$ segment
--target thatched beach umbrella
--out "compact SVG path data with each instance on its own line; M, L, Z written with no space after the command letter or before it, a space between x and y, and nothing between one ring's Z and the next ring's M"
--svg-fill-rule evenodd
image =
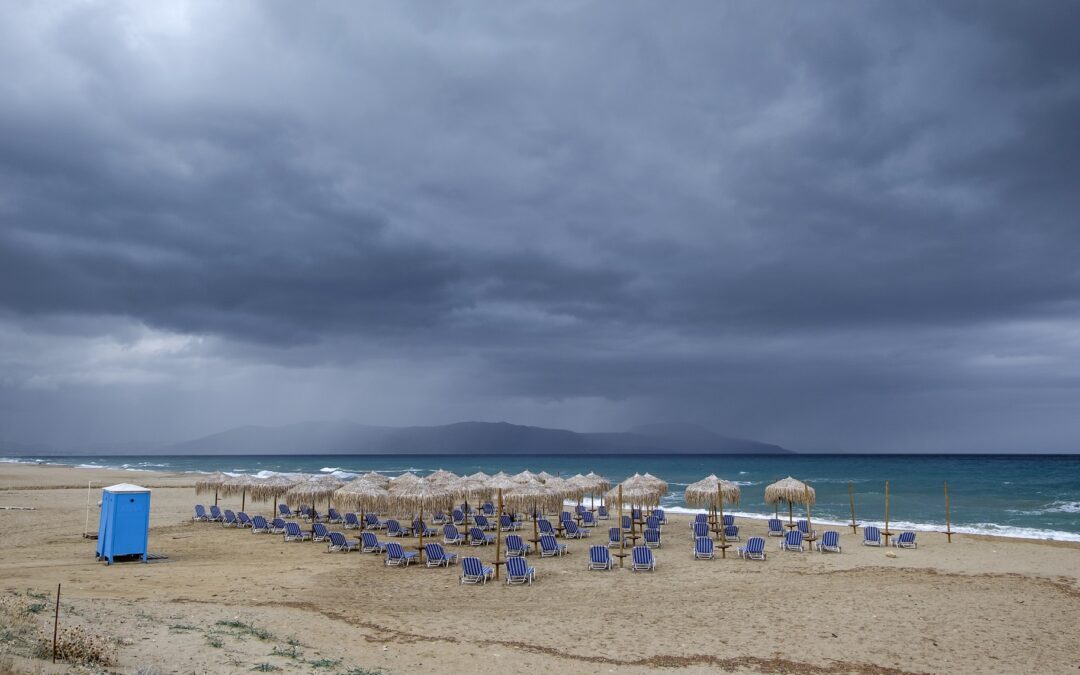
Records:
M388 491L382 487L372 482L361 480L357 478L334 492L334 498L337 502L354 511L358 510L361 514L360 520L362 530L364 527L364 518L367 511L377 511L386 501L389 495Z
M545 482L550 479L555 477L555 476L545 471L541 471L537 474L537 479L541 482Z
M765 487L765 501L770 504L787 503L789 510L789 527L793 527L792 503L800 503L810 505L815 503L816 497L815 489L790 476Z
M595 510L595 494L599 493L601 496L601 500L603 500L603 495L611 486L611 482L606 478L593 472L591 472L583 477L591 482L591 487L589 488L590 498L593 503L593 508L590 510Z
M427 481L445 485L457 480L460 477L451 472L439 469L424 477Z
M641 480L655 487L661 497L668 493L668 483L647 472L641 476Z
M540 482L531 482L533 483L522 484L503 493L504 503L508 505L511 510L531 512L534 526L534 534L533 545L538 551L538 514L548 508L558 509L562 501L561 495L555 490Z
M423 516L425 508L429 510L451 507L455 494L446 487L427 481L421 480L416 482L408 481L392 485L386 498L388 509L402 513L414 513L418 511L420 523L423 529ZM422 528L419 537L419 544L420 560L423 561L424 550L423 533Z
M511 479L519 483L524 483L539 482L540 479L538 475L526 469L512 476Z
M344 482L334 476L326 475L319 475L306 478L292 487L286 494L287 499L294 499L301 503L311 503L313 512L316 500L326 498L330 507L330 500L334 492L344 486Z
M702 506L711 508L717 521L717 528L720 534L722 555L726 557L727 542L723 522L723 508L725 501L731 503L738 504L741 497L741 490L737 484L720 479L714 474L687 486L683 497L689 506Z
M238 475L228 476L228 479L222 482L220 488L220 493L227 498L236 494L241 494L242 499L241 512L246 508L246 495L248 490L252 488L255 480L253 477L246 475Z
M200 477L195 484L197 494L213 491L215 495L214 506L218 505L219 492L222 485L233 477L221 472L217 472Z
M266 501L272 498L274 502L273 510L276 518L278 508L277 504L279 499L287 493L301 479L283 474L277 474L266 478L253 480L250 490L254 501Z
M357 477L355 480L358 480L374 484L385 489L390 485L390 478L385 475L372 471Z

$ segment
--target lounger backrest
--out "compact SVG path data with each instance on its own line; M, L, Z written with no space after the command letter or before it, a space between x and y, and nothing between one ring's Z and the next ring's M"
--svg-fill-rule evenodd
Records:
M474 528L470 528L470 536L475 540L482 541L487 537L481 529L477 527L472 527Z
M509 556L506 561L508 575L512 577L523 577L527 575L527 565L525 559L519 556Z
M899 543L903 544L908 543L913 543L915 540L915 532L909 531L905 531L900 534L898 539Z
M286 534L291 537L300 536L301 532L298 524L293 522L285 523L285 528Z
M508 535L506 538L506 545L509 550L521 550L523 547L523 542L520 536L516 535Z
M210 512L212 517L216 519L221 517L221 512L218 506L210 506Z
M482 509L485 515L494 515L494 505L490 502L485 502L482 507Z
M242 511L237 514L238 522L245 523L250 523L251 520L247 513Z
M796 529L787 533L785 540L786 545L791 546L801 546L802 543L803 533Z
M641 510L637 508L632 508L631 511L632 518L635 520L640 520L641 518Z
M404 557L404 552L400 544L393 542L385 544L385 548L388 559L399 559Z
M662 520L665 516L664 510L659 508L653 509L652 515Z
M822 537L822 547L830 548L838 546L838 541L839 533L835 531L825 531Z
M734 525L734 516L730 515L723 515L723 521L725 526L730 526Z
M747 542L746 548L747 552L754 553L760 553L764 551L765 545L765 540L761 537L751 537Z
M650 548L643 546L635 546L632 551L633 561L635 565L649 565L652 561L652 554Z
M588 524L595 523L595 517L593 513L586 510L582 515L582 522Z
M454 540L460 537L460 534L455 526L448 524L443 526L444 537L447 539Z
M200 518L206 518L206 513L204 505L196 505L194 506L196 516Z
M597 513L602 516L608 515L608 510L606 506L602 505L597 508Z
M395 532L400 531L400 524L395 520L391 519L386 521L386 524L388 532Z
M369 532L362 532L361 536L364 547L368 548L373 547L377 547L379 544L376 537L373 533Z
M547 550L555 550L558 548L558 544L554 536L550 535L540 535L540 542L542 549Z
M458 509L454 509L452 513L452 517L453 517L455 521L460 521L464 519L464 514L462 510Z
M267 523L264 517L259 515L253 517L253 524L256 528L261 529L267 529Z
M480 527L485 528L489 527L489 522L485 516L477 514L479 515L474 516L474 520L476 525Z
M569 534L578 534L578 528L576 524L572 521L564 521L563 526L565 531Z
M572 521L571 513L566 511L562 511L560 515L560 520L564 522Z
M430 561L442 561L445 557L445 552L441 545L437 543L429 543L425 545L425 551L427 556Z
M876 541L880 540L880 531L878 527L872 526L868 526L864 528L864 541Z
M328 536L328 531L325 525L318 523L314 523L312 529L314 534L320 538Z
M540 532L545 533L550 533L553 531L553 527L549 520L542 519L538 521L538 527Z
M483 568L481 560L478 557L468 556L461 559L462 570L463 574L468 577L481 577L483 574Z
M628 530L632 528L632 520L630 516L623 515L621 519L621 525L624 530Z
M769 519L768 523L768 527L770 531L782 531L783 527L782 522L778 519Z
M646 542L650 542L655 543L660 541L660 531L657 529L653 529L651 528L644 531L644 538Z
M800 532L808 535L810 531L809 524L807 520L797 520L797 527Z
M694 537L709 537L709 528L707 523L703 522L694 522Z
M365 522L369 525L377 526L379 524L379 520L377 516L373 514L365 514Z
M621 538L621 528L609 528L609 541L614 542L619 542Z
M279 504L278 507L279 514L284 515L290 515L291 513L289 507L285 504Z
M706 536L696 537L695 542L695 551L702 554L708 554L713 552L713 544L712 539Z
M501 527L513 527L513 519L508 515L500 515L500 521Z
M724 528L725 537L734 538L739 536L739 528L734 525L729 525Z
M346 545L346 540L343 534L336 532L331 532L329 536L330 540L330 543L334 546L342 547Z
M706 523L707 525L708 519L708 514L696 514L694 522L697 523Z
M595 545L590 548L590 562L598 564L605 564L609 562L610 558L608 549L603 546Z
M655 516L649 516L646 520L646 527L650 529L658 529L660 525L659 519Z

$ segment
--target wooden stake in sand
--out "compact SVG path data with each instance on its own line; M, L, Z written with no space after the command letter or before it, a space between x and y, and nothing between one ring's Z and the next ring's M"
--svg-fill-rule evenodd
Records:
M495 580L499 581L500 567L503 562L501 559L501 541L502 537L500 535L501 529L501 519L503 511L503 488L498 488L498 509L496 519L499 525L496 529L496 548L495 571Z
M808 545L811 551L813 550L813 544L812 542L816 540L812 526L811 511L811 501L809 491L810 489L808 485L805 490L805 497L807 520L807 528L808 532L807 539Z
M944 488L945 510L946 523L947 525L945 533L947 536L948 543L951 543L951 537L953 533L951 529L950 506L948 487L947 481L944 481Z
M91 494L91 488L92 482L88 480L88 485L86 505L86 516L84 524L84 528L83 537L87 539L88 529L89 513Z
M720 546L722 553L722 558L726 558L726 550L728 546L726 539L726 535L724 523L723 504L723 488L722 483L718 481L717 489L718 501L718 512L720 535L721 542Z
M885 546L888 547L889 543L889 538L892 534L889 530L889 482L885 481L885 500L884 523L884 530L882 533L885 538Z
M849 481L849 495L851 515L851 521L850 525L853 531L853 535L857 533L857 524L855 514L855 504L853 490L853 483Z
M57 651L58 621L60 596L61 584L58 583L54 621L53 650L52 660L55 665L57 658Z
M622 485L620 484L618 489L619 515L618 525L620 533L620 551L619 558L620 570L623 566L623 560L625 557L625 533L622 526L623 508Z

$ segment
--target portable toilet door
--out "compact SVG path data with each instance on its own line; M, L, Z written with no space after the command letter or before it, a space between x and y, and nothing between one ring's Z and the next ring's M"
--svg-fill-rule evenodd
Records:
M150 490L142 487L130 484L120 484L103 488L102 502L97 545L97 556L99 560L104 559L109 565L119 556L139 555L145 563L147 556L150 504Z

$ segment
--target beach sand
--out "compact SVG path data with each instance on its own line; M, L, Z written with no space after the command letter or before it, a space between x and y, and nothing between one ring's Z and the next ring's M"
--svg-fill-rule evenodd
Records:
M512 673L560 671L577 673L714 672L825 673L917 672L986 673L1077 673L1080 660L1080 545L982 537L918 533L919 549L888 552L860 545L861 536L841 527L842 555L783 553L769 538L767 562L740 561L732 548L726 560L693 561L687 517L670 518L653 573L586 572L587 547L607 540L600 527L589 540L568 542L570 553L564 558L530 559L539 574L534 586L459 586L457 569L387 568L376 555L328 553L324 544L284 543L279 535L260 535L189 520L196 499L191 475L0 464L0 507L31 507L35 510L0 510L0 585L6 601L0 623L29 622L51 631L54 593L61 582L61 626L83 626L116 643L114 672L247 673L258 667L309 673L383 672ZM94 560L95 541L83 538L88 481L94 481L89 529L96 532L101 485L130 481L153 489L150 552L169 556L165 560L107 566ZM28 656L30 633L0 629L0 672L69 672L71 667ZM764 535L764 521L740 520L744 535ZM270 513L271 504L248 504L248 513ZM495 547L466 550L492 560ZM221 503L238 509L239 499Z

